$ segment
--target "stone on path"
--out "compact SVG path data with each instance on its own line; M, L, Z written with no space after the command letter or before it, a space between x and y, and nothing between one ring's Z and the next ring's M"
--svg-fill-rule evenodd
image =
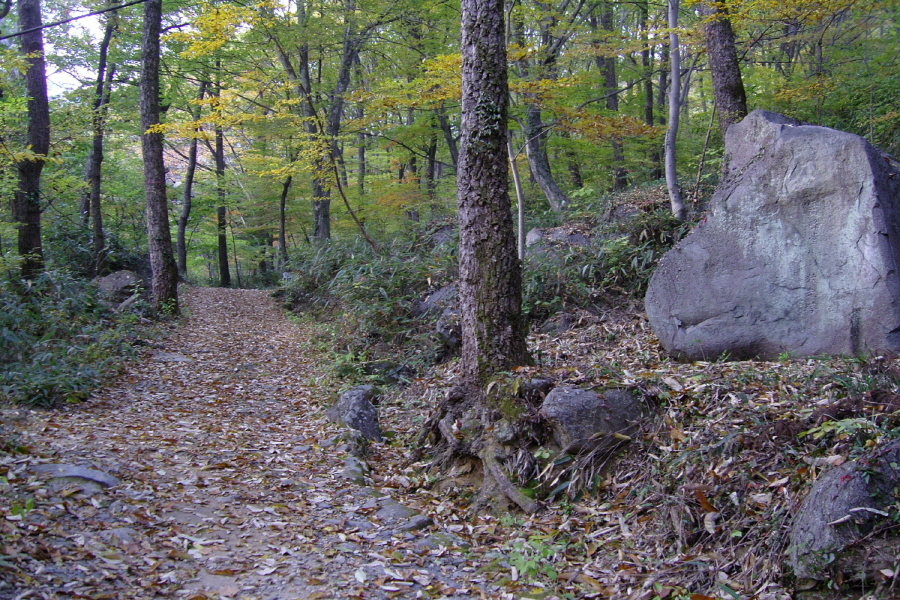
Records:
M337 402L326 410L326 416L333 422L343 424L353 429L360 431L366 439L377 442L383 441L378 421L378 413L372 401L377 392L373 385L362 385L350 389L342 394Z

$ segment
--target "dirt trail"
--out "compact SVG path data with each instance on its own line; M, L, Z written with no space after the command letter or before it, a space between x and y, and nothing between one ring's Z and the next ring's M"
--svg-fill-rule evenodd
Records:
M87 403L57 411L20 411L6 415L31 454L3 457L9 482L3 498L3 558L0 562L0 598L200 598L276 600L327 598L496 598L453 543L453 536L429 524L438 500L390 497L394 488L384 472L373 480L348 480L345 450L332 442L342 431L323 418L328 392L315 386L319 367L313 364L303 329L287 321L265 291L188 288L181 292L188 316L183 325ZM51 464L88 468L116 477L121 483L107 488L91 480L100 476L53 478ZM385 456L400 451L385 446L374 450Z

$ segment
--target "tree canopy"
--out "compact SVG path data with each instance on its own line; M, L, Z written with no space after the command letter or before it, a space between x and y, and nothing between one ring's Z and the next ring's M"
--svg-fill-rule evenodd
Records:
M162 8L158 134L163 138L166 196L173 229L181 215L182 277L219 280L223 261L230 265L237 282L245 282L284 263L291 248L364 234L375 247L412 222L452 215L460 136L460 6L455 1L301 0L292 3L168 2ZM587 1L550 3L521 0L505 4L512 157L526 173L523 200L527 223L541 223L609 190L656 181L663 173L663 140L673 100L680 123L674 176L688 182L715 182L722 155L720 130L709 125L740 109L724 106L717 57L726 57L731 85L743 84L747 109L768 108L805 121L859 133L887 152L900 152L897 6L887 1L732 0L681 4L675 32L668 25L667 6L646 2ZM52 0L41 6L44 22L68 21L39 30L46 39L51 133L46 152L28 140L23 117L35 95L18 74L26 57L15 46L20 25L8 16L0 21L3 78L0 87L0 187L9 208L16 188L15 166L40 165L44 171L35 208L51 241L62 230L84 224L86 271L116 267L115 247L142 252L147 243L140 185L138 93L142 6L128 4L89 18L70 20L74 16L115 8L112 4ZM29 216L3 208L0 249L7 252ZM681 93L672 100L671 39L677 39ZM85 168L102 133L102 170ZM69 261L51 242L47 249L51 261ZM97 197L93 213L85 198Z

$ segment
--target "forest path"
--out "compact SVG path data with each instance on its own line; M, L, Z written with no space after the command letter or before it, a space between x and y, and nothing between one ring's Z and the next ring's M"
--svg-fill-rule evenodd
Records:
M0 567L0 598L155 598L159 597L276 600L327 598L478 598L483 586L458 549L436 543L453 537L438 531L409 506L423 512L439 502L409 495L402 505L389 496L397 487L382 467L377 488L347 478L347 452L336 442L342 430L324 420L327 392L315 386L320 373L303 327L288 321L265 291L184 287L181 299L188 315L180 327L86 403L53 411L29 411L18 426L21 444L32 447L31 456L12 455L6 469L11 485L35 503L20 518L4 521L5 552L16 560ZM51 478L48 463L84 467L115 476L122 483L106 489L87 478ZM374 459L400 462L399 450L378 444Z

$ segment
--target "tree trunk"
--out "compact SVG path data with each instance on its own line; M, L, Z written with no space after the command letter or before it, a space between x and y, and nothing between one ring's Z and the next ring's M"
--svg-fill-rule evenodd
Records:
M364 197L365 191L366 165L366 143L367 135L364 131L360 131L357 135L357 191L360 198ZM361 122L364 117L364 105L361 103L357 105L357 117Z
M458 168L459 154L457 139L453 134L452 127L446 114L445 109L442 107L435 110L438 120L439 125L443 133L450 154L452 166L455 172Z
M507 190L508 168L506 162L508 149L507 126L508 96L506 49L503 21L503 0L462 0L462 73L461 148L457 184L459 231L459 291L462 338L461 370L464 386L452 389L428 419L423 436L434 435L439 439L433 464L446 467L455 462L480 460L483 478L481 495L474 507L489 501L513 502L526 512L536 512L538 505L515 488L501 466L503 460L516 455L528 437L521 432L521 400L507 392L499 373L528 362L524 322L521 307L522 290L521 264L516 255L509 194ZM504 419L516 432L500 441L495 434L499 420Z
M87 206L89 210L92 227L94 262L94 275L100 276L105 274L107 252L103 224L101 200L102 182L102 164L104 157L104 136L106 109L109 99L114 71L114 66L110 66L107 73L107 60L109 46L116 28L115 11L107 21L104 31L104 36L100 44L95 95L92 118L93 132L92 144L86 176L89 186Z
M187 279L186 250L186 232L192 208L193 186L197 163L198 139L195 134L190 143L183 188L182 205L177 224L177 240L176 244L178 272L182 279ZM201 81L197 100L202 100L209 82ZM201 109L199 103L191 113L192 120L196 121L200 119ZM201 131L198 126L194 133Z
M523 132L526 137L526 152L529 165L532 175L547 199L553 212L561 212L569 206L569 199L556 183L553 177L546 148L546 131L542 121L540 107L529 103L526 107L526 114L523 125Z
M426 149L425 191L429 201L433 201L436 195L437 177L437 131L432 129L428 145Z
M517 208L517 224L516 228L517 256L521 262L525 260L525 231L524 196L516 162L516 152L515 154L512 138L512 132L508 132L507 147L508 157L516 194Z
M217 195L219 202L217 209L218 252L219 270L219 284L223 287L231 287L231 279L228 260L226 209L225 170L224 135L220 125L215 125L215 141L214 154L216 169ZM218 84L214 95L219 96L220 89ZM219 65L217 60L217 70Z
M314 160L313 177L311 182L312 192L313 218L313 239L319 242L327 241L330 237L330 195L328 187L328 170L327 159L321 155ZM320 132L316 122L317 116L311 95L312 86L310 72L308 45L304 45L300 48L298 76L299 91L304 99L302 103L302 112L305 119L306 132L311 144L322 145L327 143L320 138L326 132ZM328 151L322 150L322 154Z
M704 25L708 59L713 83L713 89L721 132L723 136L730 125L743 119L747 114L746 96L735 45L735 38L726 9L715 5L701 4L701 14L708 19Z
M282 185L282 191L280 196L279 211L279 228L278 255L281 267L287 264L288 260L286 234L286 203L289 191L292 185L293 177L288 175Z
M639 20L640 18L639 26L642 41L641 58L642 70L644 78L644 92L645 96L644 109L644 119L646 125L654 126L654 103L652 73L652 65L651 54L647 30L647 23L649 16L649 4L648 0L643 0L638 6L640 13Z
M167 205L165 171L163 156L163 138L161 133L149 130L160 123L159 88L160 35L162 13L161 0L147 0L144 5L143 20L140 91L141 135L144 169L144 184L149 251L152 274L152 306L159 313L178 314L177 282L177 269L172 247Z
M227 232L226 207L220 204L216 209L217 219L217 245L218 251L219 285L222 287L231 287L231 280L228 257Z
M25 73L25 86L28 97L27 107L28 121L27 143L34 156L17 162L18 184L13 201L13 217L18 229L18 253L22 257L21 274L24 279L31 280L43 271L44 265L41 235L41 217L40 190L41 174L50 143L50 122L42 30L27 31L41 27L41 13L40 0L19 0L19 29L26 32L21 37L21 53L27 56L28 69Z
M462 77L463 85L461 126L462 134L458 179L460 304L462 327L462 375L469 385L480 388L497 372L526 363L528 359L521 303L522 293L521 264L517 258L507 183L508 169L506 164L508 95L502 0L462 0Z
M686 211L677 177L676 160L676 140L678 131L681 99L680 52L677 29L679 5L679 0L668 0L669 38L670 78L669 101L669 121L665 139L665 172L667 188L669 193L672 213L680 221L684 221L686 217Z

